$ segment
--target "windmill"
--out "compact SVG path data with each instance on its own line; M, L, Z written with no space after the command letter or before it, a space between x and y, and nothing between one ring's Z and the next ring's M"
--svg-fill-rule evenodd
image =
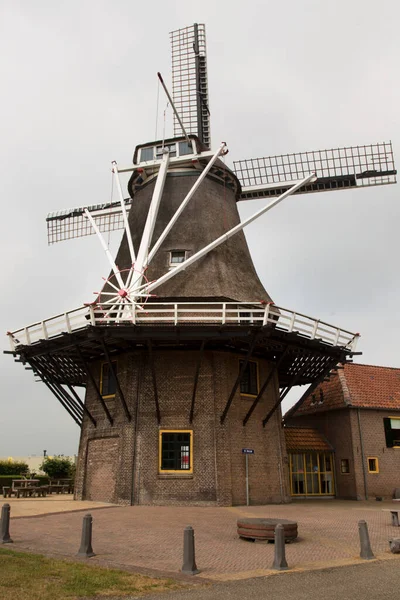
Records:
M239 446L252 442L259 456L271 455L270 462L261 457L256 478L266 479L262 485L254 486L253 501L286 500L285 465L280 429L280 403L294 385L310 384L314 388L331 370L354 355L358 335L274 304L255 271L243 232L245 227L291 195L396 183L396 177L391 142L240 160L227 167L224 158L228 150L226 142L212 150L208 93L205 25L194 25L171 33L172 55L172 98L160 74L159 78L174 110L174 137L137 145L131 165L122 167L113 161L112 169L119 200L50 213L47 218L49 244L96 233L111 265L94 302L10 333L11 352L38 375L82 429L77 476L77 496L125 503L204 502L227 504L243 502L244 489L235 484L243 465L236 461ZM267 204L241 223L236 202L256 198L266 199ZM115 259L102 234L123 229L122 240ZM128 198L123 195L120 174L129 173ZM97 485L106 470L109 475L107 487ZM87 390L84 403L75 389L80 386Z

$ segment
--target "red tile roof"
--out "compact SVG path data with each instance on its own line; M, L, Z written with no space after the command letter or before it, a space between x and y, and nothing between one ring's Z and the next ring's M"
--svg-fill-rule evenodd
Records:
M350 363L344 365L344 369L332 374L329 381L319 385L314 392L307 396L302 403L290 410L290 416L298 416L304 414L318 413L341 408L350 407L383 409L400 411L400 368L394 368Z
M321 433L316 430L311 428L291 427L285 427L284 430L287 450L289 451L332 451L332 447Z

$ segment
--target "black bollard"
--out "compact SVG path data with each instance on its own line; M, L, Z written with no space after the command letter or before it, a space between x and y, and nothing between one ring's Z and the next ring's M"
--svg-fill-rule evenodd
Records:
M194 531L191 526L187 526L184 531L183 563L182 569L182 573L187 574L194 575L200 572L197 568L195 560L195 550Z
M358 523L359 528L360 546L360 558L368 560L370 559L374 559L375 557L372 551L370 543L367 524L365 520L360 520Z
M285 555L285 540L284 527L281 523L275 526L275 533L274 537L275 541L274 552L274 561L271 569L278 570L287 570L288 566Z
M77 555L78 557L82 557L89 558L95 556L92 547L92 518L91 514L86 514L83 518L81 545L79 551Z
M2 506L1 519L0 539L0 543L4 544L9 543L14 543L10 536L9 530L10 518L10 505L7 503Z

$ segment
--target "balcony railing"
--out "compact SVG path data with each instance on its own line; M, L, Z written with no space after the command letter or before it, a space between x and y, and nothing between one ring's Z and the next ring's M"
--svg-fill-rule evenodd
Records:
M330 346L342 347L354 352L359 335L307 316L276 305L272 303L235 302L188 303L148 303L144 305L126 305L122 308L111 309L97 305L84 306L32 324L8 334L12 351L21 346L30 345L55 338L66 333L76 332L91 326L106 326L127 325L138 326L155 325L172 326L193 324L255 326L273 326L276 330L295 333L307 339L314 339Z

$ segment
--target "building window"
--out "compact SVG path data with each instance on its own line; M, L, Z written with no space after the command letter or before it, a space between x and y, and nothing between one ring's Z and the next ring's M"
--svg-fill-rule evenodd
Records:
M182 141L184 142L179 142L179 156L182 156L192 154L194 153L192 146L192 143L188 143L187 141Z
M148 147L146 148L142 148L140 152L140 160L141 162L154 160L154 147Z
M341 459L340 464L340 469L342 474L349 474L350 472L350 470L349 459Z
M164 152L166 149L169 153L169 157L172 158L176 157L176 146L175 142L170 144L166 144L163 146L157 146L156 149L156 160L161 159L162 159Z
M385 432L386 444L387 447L400 447L400 417L391 417L383 419Z
M294 496L312 496L321 495L330 496L334 495L333 456L329 453L314 453L301 453L288 455L290 459L289 466L290 471L291 493Z
M246 395L257 396L258 392L258 363L250 360L247 364L240 383L240 390L241 394ZM241 360L239 362L241 370L245 361Z
M176 266L179 264L184 262L186 258L186 251L184 250L174 250L170 252L170 266Z
M379 473L379 469L378 460L376 457L370 457L366 460L368 460L368 472L371 473Z
M190 430L160 430L159 449L159 469L160 473L176 472L185 473L193 473L193 432Z
M110 397L115 396L116 390L116 382L110 370L108 363L103 363L101 369L100 392L103 397ZM112 361L112 364L115 374L117 374L117 361Z

